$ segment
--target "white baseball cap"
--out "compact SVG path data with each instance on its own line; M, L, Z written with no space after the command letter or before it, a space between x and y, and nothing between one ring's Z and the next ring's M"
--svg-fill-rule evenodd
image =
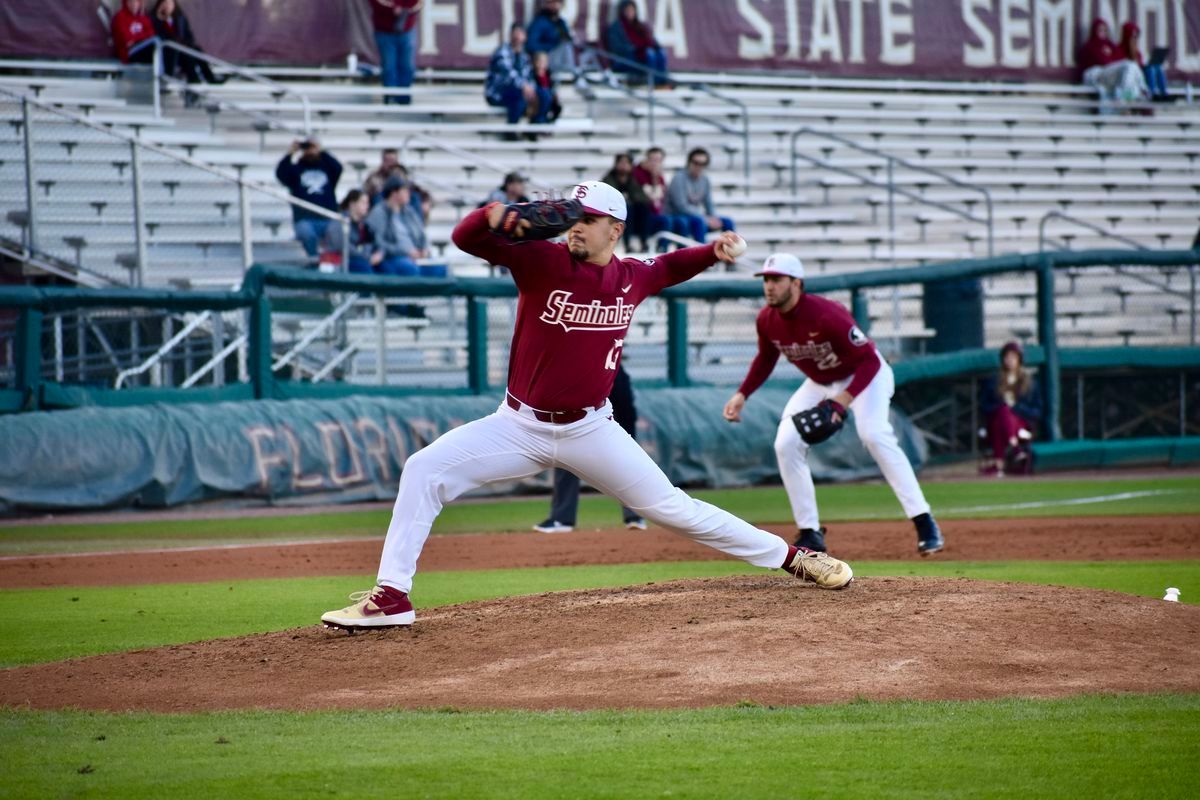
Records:
M783 253L777 253L769 256L765 261L761 270L755 273L756 277L767 275L783 275L799 279L804 279L804 268L799 258L791 254Z
M615 188L605 183L597 181L589 181L577 185L572 192L572 197L581 202L588 213L612 217L617 220L625 222L627 214L627 206L623 195Z

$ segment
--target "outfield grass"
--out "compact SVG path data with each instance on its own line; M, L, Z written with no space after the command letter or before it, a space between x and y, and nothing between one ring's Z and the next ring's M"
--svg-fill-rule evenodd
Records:
M102 550L148 547L196 546L211 543L310 539L383 535L390 518L390 509L279 516L254 516L223 519L181 519L111 523L12 524L0 526L0 554ZM924 485L927 497L940 519L1004 517L1200 514L1200 477L1137 479L935 482ZM434 533L526 530L546 516L549 502L544 498L455 503L446 508L435 524ZM891 489L884 483L821 485L818 492L822 521L898 519L903 515ZM788 522L792 517L782 487L758 487L746 489L697 491L693 494L752 522L762 524ZM620 525L620 512L615 500L588 494L581 499L578 524L584 528L615 527Z
M1200 695L1095 696L1049 701L851 703L835 706L774 708L744 707L662 712L383 712L315 713L249 712L183 715L0 712L0 761L6 765L1 797L343 797L554 798L572 797L817 798L1160 798L1193 796L1200 779ZM803 687L779 704L805 702Z
M342 604L347 594L370 586L374 576L355 577L318 577L250 580L157 586L56 588L0 591L0 667L313 625L323 612ZM734 560L421 573L413 597L419 609L506 596L575 589L623 586L682 578L762 573L756 568ZM1167 585L1182 588L1181 602L1200 603L1200 561L1144 562L876 562L855 562L857 576L943 576L1111 589L1141 596L1161 597Z

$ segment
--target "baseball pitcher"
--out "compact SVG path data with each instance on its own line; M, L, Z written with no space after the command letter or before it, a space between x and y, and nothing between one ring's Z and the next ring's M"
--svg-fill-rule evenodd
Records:
M878 465L916 529L918 554L926 556L944 549L944 540L907 458L898 443L888 417L894 388L893 371L845 308L836 302L804 292L802 262L792 254L772 254L756 276L762 277L766 304L757 317L758 351L739 390L727 401L722 414L729 422L738 422L748 397L771 375L781 353L808 377L786 404L775 440L777 461L799 533L795 545L817 551L825 551L825 529L820 527L814 487L807 461L808 448L833 436L841 429L849 412L854 412L857 434Z
M647 297L696 275L719 260L734 260L726 248L741 240L733 233L722 234L713 244L678 250L647 261L615 258L613 251L623 234L627 206L621 193L604 183L588 182L574 188L571 200L508 205L493 204L466 215L452 233L459 249L509 268L519 292L505 399L493 414L450 431L408 459L404 467L374 589L352 595L353 605L321 616L326 625L350 630L411 625L416 616L409 598L420 552L443 505L488 482L521 478L552 467L564 467L650 521L759 567L784 569L823 588L842 588L853 578L850 566L823 553L792 545L674 487L654 461L612 417L609 397L634 309ZM568 231L566 244L544 241Z

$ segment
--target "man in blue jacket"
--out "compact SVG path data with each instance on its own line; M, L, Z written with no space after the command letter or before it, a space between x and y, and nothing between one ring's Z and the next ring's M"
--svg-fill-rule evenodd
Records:
M336 190L343 168L339 161L321 148L318 140L310 138L303 141L294 141L276 168L276 178L287 188L293 196L336 213L338 209ZM315 258L318 254L318 247L331 220L305 208L292 206L295 235L309 256Z

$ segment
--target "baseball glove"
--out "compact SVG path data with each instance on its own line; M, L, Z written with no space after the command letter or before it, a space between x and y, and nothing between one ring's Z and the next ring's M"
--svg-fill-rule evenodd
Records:
M845 408L832 399L826 399L813 407L793 415L791 419L803 440L811 446L825 441L837 433L843 427L846 414Z
M565 232L581 219L584 213L582 203L577 200L549 200L507 205L499 223L491 231L511 241L524 240L544 240L551 239ZM523 220L529 223L522 233L519 223Z

